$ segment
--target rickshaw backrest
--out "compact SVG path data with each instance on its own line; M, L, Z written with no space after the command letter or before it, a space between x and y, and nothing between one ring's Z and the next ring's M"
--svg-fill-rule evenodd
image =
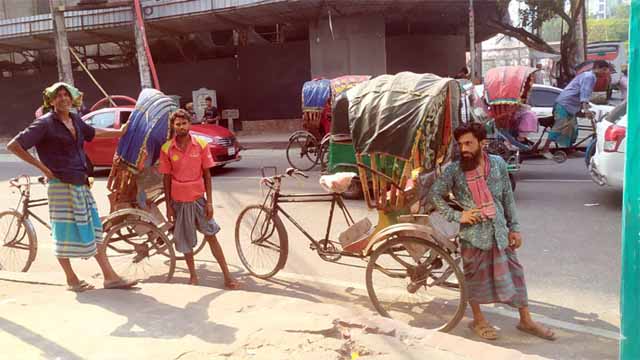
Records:
M460 88L455 80L436 76L432 74L417 74L405 72L394 75L384 75L357 86L349 91L349 120L361 181L368 206L385 212L396 213L406 213L413 202L418 199L416 188L418 174L431 172L450 157L453 140L453 129L459 122Z

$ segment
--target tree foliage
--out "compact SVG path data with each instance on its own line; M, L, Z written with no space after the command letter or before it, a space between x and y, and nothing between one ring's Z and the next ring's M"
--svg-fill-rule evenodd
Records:
M577 49L577 21L585 4L585 0L498 0L500 11L508 13L509 4L514 1L520 3L518 18L513 24L501 23L502 28L500 32L508 36L515 37L529 47L539 51L556 54L558 53L540 35L544 25L558 17L563 23L560 27L565 31L561 34L560 65L560 74L559 83L564 84L573 76Z

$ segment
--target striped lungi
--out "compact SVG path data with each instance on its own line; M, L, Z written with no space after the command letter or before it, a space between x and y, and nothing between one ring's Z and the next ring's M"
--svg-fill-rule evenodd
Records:
M94 256L97 250L96 245L102 242L103 236L102 226L94 199L87 185L73 185L54 179L49 182L48 189L48 194L52 235L55 244L54 253L59 258L88 258Z
M495 243L491 250L482 250L463 243L462 248L463 266L469 301L478 304L503 303L518 308L527 306L528 301L523 268L519 262L515 252L511 248L499 249Z

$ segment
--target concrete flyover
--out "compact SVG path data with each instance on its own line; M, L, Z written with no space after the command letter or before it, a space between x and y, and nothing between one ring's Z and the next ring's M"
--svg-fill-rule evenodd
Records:
M445 35L464 35L468 26L468 2L463 0L442 1L438 0L417 1L413 0L370 0L364 1L342 0L194 0L142 0L146 25L149 38L158 38L198 32L206 32L276 24L310 23L322 18L376 15L384 17L384 21L414 26L416 31ZM66 1L65 22L70 45L76 46L133 39L132 23L134 17L130 1L117 0L108 2L106 7L81 10L76 1ZM0 53L53 48L53 34L51 13L33 16L0 20ZM496 0L476 0L477 18L496 16ZM477 40L488 38L494 32L477 23Z

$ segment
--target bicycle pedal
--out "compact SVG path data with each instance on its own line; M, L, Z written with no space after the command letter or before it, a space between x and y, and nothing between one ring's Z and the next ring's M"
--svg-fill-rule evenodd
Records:
M311 243L310 245L309 243L309 247L312 251L316 251L318 247L315 244Z

